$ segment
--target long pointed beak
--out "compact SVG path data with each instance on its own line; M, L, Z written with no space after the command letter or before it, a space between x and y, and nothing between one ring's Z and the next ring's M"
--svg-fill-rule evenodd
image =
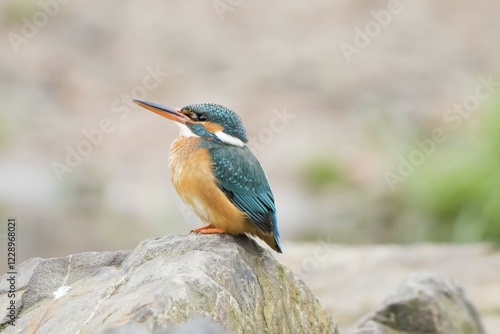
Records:
M190 118L185 115L177 108L166 106L152 102L134 99L132 99L132 102L136 103L136 104L157 114L168 119L184 124L191 121Z

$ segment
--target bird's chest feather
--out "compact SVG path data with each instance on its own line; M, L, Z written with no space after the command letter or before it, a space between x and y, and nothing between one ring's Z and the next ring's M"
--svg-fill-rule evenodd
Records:
M178 137L172 144L170 148L169 165L170 170L172 182L174 185L179 182L182 176L188 176L188 173L185 167L193 165L192 159L194 154L199 150L197 138Z
M206 197L218 190L212 171L212 164L208 150L199 147L199 138L193 137L178 137L171 146L169 164L171 175L171 180L182 200L191 206L202 219L209 219L208 214L206 211Z
M172 182L181 199L193 209L204 223L210 224L231 234L239 234L247 232L254 233L256 229L251 223L247 222L247 215L235 206L218 186L214 173L212 157L206 148L200 148L199 138L194 137L180 137L171 145L170 159L169 163L170 167Z

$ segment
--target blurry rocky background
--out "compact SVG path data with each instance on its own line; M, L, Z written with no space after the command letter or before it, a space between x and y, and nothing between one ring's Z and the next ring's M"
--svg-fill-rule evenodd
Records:
M131 97L177 106L200 102L217 102L239 112L249 133L250 144L266 170L276 196L281 233L286 254L288 241L324 241L353 244L439 242L500 242L500 88L500 3L492 1L358 1L294 1L284 2L211 0L170 3L150 0L91 2L61 0L7 1L0 4L0 126L0 217L15 216L18 220L18 262L31 257L55 257L85 251L132 249L143 239L173 233L185 233L200 223L181 203L168 179L168 149L178 130L172 123L128 102ZM3 272L6 260L2 255L0 263Z

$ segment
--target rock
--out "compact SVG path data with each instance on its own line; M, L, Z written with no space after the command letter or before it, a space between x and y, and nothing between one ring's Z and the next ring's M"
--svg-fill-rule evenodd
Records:
M127 325L132 326L140 325L156 332L179 325L194 317L209 318L223 330L232 333L338 333L335 323L306 286L287 269L279 264L269 253L247 237L235 237L227 235L190 235L172 235L143 241L132 251L75 254L62 258L43 259L37 258L27 260L18 266L16 301L18 315L15 327L8 324L6 316L2 316L0 331L4 333L98 333L110 328ZM9 301L7 276L2 276L0 283L0 309L5 311ZM142 333L138 326L136 333Z
M373 312L363 319L351 330L350 334L431 334L485 334L478 313L461 288L457 286L448 280L437 278L427 274L417 274L405 281L395 294L387 300L381 308Z
M443 244L373 245L340 245L322 241L313 243L296 243L288 241L285 253L279 256L280 263L284 264L303 280L329 313L333 315L341 333L347 333L349 328L359 319L373 310L377 309L388 296L393 294L398 286L409 277L418 272L426 272L438 277L453 278L466 292L480 313L482 322L487 333L497 333L500 326L500 266L500 253L496 247L486 244Z
M122 326L110 328L101 333L104 334L225 334L221 329L208 319L200 318L196 318L190 320L185 324L179 326L179 327L171 329L164 329L160 331L153 331L142 325L136 324L130 324Z

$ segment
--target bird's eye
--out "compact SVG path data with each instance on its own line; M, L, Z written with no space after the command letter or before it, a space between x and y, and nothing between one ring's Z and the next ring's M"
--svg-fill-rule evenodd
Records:
M199 115L198 118L199 121L207 121L207 117L204 115Z

